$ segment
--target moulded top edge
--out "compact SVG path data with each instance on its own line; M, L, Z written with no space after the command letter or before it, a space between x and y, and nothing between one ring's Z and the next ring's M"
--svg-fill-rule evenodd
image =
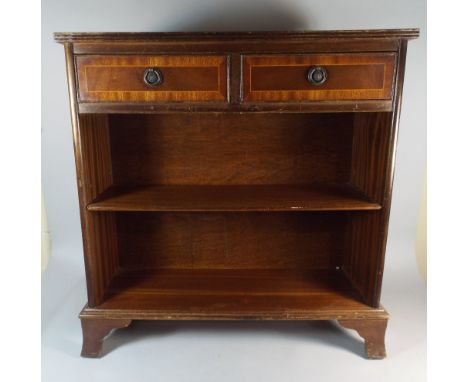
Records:
M419 37L419 28L406 28L404 29L384 29L362 30L335 30L313 31L283 31L221 32L103 32L99 33L89 32L55 32L54 37L55 41L60 43L75 42L111 42L134 41L150 42L153 41L172 41L189 40L194 41L213 40L244 39L248 40L255 39L275 39L279 38L296 39L376 39L414 39Z

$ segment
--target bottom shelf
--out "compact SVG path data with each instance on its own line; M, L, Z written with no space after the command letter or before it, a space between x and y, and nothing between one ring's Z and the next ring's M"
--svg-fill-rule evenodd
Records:
M179 269L159 269L150 271L129 271L120 273L112 282L108 290L106 300L95 308L85 307L80 317L94 316L112 318L187 320L194 319L209 319L213 320L232 319L320 320L354 318L383 318L388 316L383 308L372 308L362 302L340 270L301 271L297 270Z

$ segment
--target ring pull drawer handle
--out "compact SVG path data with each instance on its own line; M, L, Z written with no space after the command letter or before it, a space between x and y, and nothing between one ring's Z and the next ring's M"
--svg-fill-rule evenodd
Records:
M308 70L307 75L307 79L309 83L316 86L321 85L327 80L327 70L323 67L313 67Z
M162 71L156 68L147 68L144 73L143 79L146 85L152 87L158 86L158 85L162 84L163 80L163 76Z

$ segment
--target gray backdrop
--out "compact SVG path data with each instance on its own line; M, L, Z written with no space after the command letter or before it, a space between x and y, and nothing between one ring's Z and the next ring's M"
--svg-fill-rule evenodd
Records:
M425 341L425 301L420 303L417 313L412 311L417 301L425 299L425 291L417 276L414 252L416 226L426 162L426 5L424 0L365 0L357 1L335 0L242 0L238 1L226 0L42 0L42 178L51 235L52 256L50 265L44 276L43 296L44 364L43 372L49 381L55 374L58 380L65 380L52 365L60 364L64 369L82 364L78 357L80 343L79 322L75 317L85 300L81 236L63 47L52 40L53 31L150 31L247 30L355 29L421 27L421 38L409 43L394 188L383 295L383 302L393 306L395 329L400 321L400 335L396 336L394 350L406 351L417 343L419 351L414 351L414 358L405 358L406 365L393 363L391 370L408 373L406 369L418 361L422 374L423 366L417 356L422 357L421 342ZM301 327L290 327L288 334L301 332ZM270 381L282 375L279 371L270 375ZM208 380L214 375L204 373L200 380ZM218 327L218 337L222 338L223 327ZM198 380L192 369L190 380ZM408 335L402 344L401 331ZM350 362L354 362L355 355L351 353ZM227 377L221 367L220 376ZM181 343L182 349L187 343L184 339ZM171 380L185 380L182 376ZM379 370L379 381L384 377ZM240 326L248 330L252 326ZM416 334L417 340L410 340ZM195 352L191 359L199 355Z

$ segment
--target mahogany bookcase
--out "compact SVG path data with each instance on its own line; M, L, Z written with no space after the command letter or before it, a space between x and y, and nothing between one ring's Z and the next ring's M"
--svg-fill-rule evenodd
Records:
M56 33L54 38L65 46L86 271L88 301L80 315L83 332L82 356L100 357L103 339L113 329L128 326L132 320L336 320L344 327L354 329L364 338L368 358L385 357L384 339L388 315L380 303L395 154L407 42L419 35L418 29L389 30L229 33Z

